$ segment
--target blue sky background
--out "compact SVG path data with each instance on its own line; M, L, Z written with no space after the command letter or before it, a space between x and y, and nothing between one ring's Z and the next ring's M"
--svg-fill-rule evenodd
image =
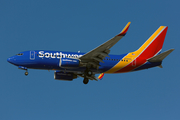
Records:
M180 74L179 69L180 65L179 61L180 45L180 41L179 37L180 31L180 9L178 0L151 0L147 1L139 0L106 0L93 0L89 1L81 0L33 0L29 1L25 0L0 0L0 47L1 55L0 64L1 68L0 77L0 120L37 120L41 119L46 120L52 119L69 120L75 119L80 120L113 120L180 120ZM16 54L22 51L31 50L54 50L87 52L98 46L118 34L129 21L132 22L127 35L111 49L111 54L121 54L133 51L140 47L159 26L164 25L169 27L163 47L163 51L173 48L176 49L163 62L163 69L158 68L154 68L142 71L120 74L105 74L103 81L90 81L88 85L84 85L81 77L71 82L54 80L53 71L37 70L29 70L29 75L25 76L23 71L12 65L7 62L7 58Z

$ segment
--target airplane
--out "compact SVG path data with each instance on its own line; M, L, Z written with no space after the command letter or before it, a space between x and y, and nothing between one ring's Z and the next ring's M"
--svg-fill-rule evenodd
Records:
M25 75L28 75L28 69L37 69L50 70L54 70L54 79L59 80L71 81L76 78L80 77L84 78L82 83L87 84L91 80L95 80L97 81L103 78L104 74L117 73L123 73L142 70L154 67L158 67L162 68L162 63L163 59L171 53L175 49L171 49L161 53L162 48L168 27L166 26L160 26L147 40L140 48L135 51L119 55L114 55L110 54L110 48L114 46L119 40L125 36L129 28L131 22L128 22L122 31L117 35L99 46L92 50L86 53L76 52L53 51L43 50L37 50L27 51L21 52L14 56L8 58L7 61L12 64L19 67L19 69L26 70ZM100 74L99 77L96 77L95 74Z

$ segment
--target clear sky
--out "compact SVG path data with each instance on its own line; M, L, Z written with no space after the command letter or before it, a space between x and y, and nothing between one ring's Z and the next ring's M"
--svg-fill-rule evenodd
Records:
M180 120L180 74L179 70L180 66L179 59L180 47L180 41L179 37L180 31L180 2L177 0L148 0L150 1L139 0L78 0L0 0L0 47L1 55L0 64L1 68L0 77L0 120L82 120L160 120ZM142 71L120 74L105 74L104 79L100 81L90 81L88 85L82 84L83 78L78 78L71 82L54 80L53 71L39 70L29 70L29 75L25 76L23 71L12 65L7 62L7 58L16 54L22 51L33 50L51 50L74 51L88 52L111 38L118 34L129 21L132 22L128 32L125 37L118 42L111 50L111 54L121 54L133 51L140 47L159 26L164 25L169 27L163 47L163 51L173 48L176 48L163 62L163 68L154 68Z

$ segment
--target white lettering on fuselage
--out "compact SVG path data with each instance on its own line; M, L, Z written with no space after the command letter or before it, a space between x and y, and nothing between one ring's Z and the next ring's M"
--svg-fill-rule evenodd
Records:
M39 51L39 55L37 55L41 58L45 57L46 58L78 58L82 56L83 55L73 54L67 54L60 52L53 53L45 52L44 54L44 51Z

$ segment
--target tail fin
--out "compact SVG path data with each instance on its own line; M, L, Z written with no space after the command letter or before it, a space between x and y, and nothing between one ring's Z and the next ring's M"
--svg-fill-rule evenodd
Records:
M166 34L168 27L166 26L160 26L147 41L136 51L135 52L143 57L143 58L148 59L158 54L162 49L162 48Z

